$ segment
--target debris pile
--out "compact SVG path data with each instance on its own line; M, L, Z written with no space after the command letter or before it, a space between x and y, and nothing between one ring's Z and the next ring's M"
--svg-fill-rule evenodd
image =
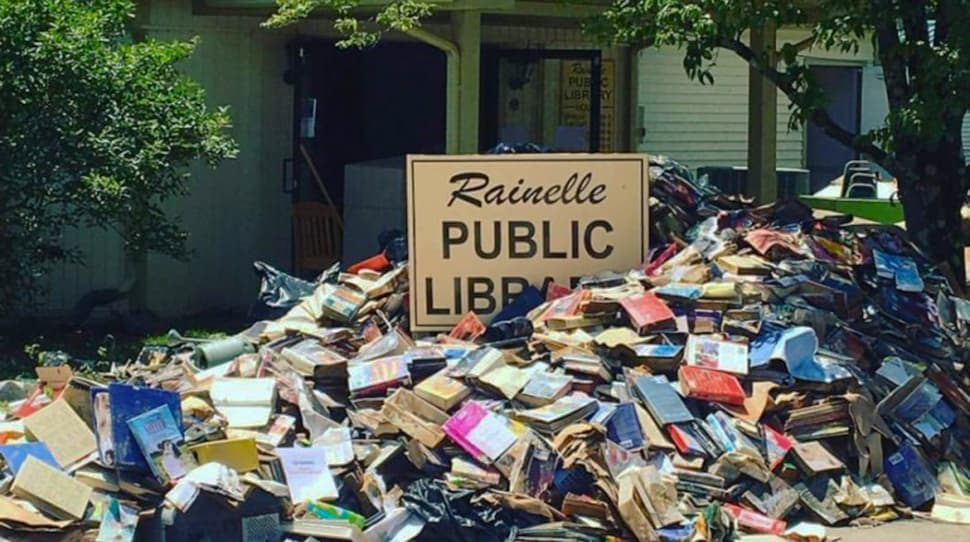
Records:
M381 255L318 283L301 282L260 264L265 310L279 315L222 340L194 342L173 332L167 347L146 347L136 359L101 374L75 374L69 361L55 355L37 369L40 384L27 398L7 404L0 449L5 476L0 497L0 530L10 539L83 533L96 540L522 540L726 541L756 533L794 540L825 540L825 526L881 522L915 514L966 522L970 508L967 345L970 304L892 228L852 224L846 216L818 217L794 202L758 208L698 185L675 163L657 160L654 164L652 258L641 268L586 277L573 289L553 282L528 289L488 324L470 312L448 335L413 337L407 332L407 267L400 239L387 239Z

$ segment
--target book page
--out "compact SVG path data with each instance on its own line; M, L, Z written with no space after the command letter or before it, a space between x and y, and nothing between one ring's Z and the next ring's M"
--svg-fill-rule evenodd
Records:
M326 456L326 450L322 448L278 448L277 450L290 490L292 501L298 503L308 500L314 500L321 499L332 500L337 498L338 494L333 476L328 467Z

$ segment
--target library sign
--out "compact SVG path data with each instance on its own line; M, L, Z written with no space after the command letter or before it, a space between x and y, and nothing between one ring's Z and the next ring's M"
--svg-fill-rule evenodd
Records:
M407 156L407 186L411 328L417 332L450 329L467 311L474 311L486 322L529 284L539 287L548 277L562 284L572 285L582 276L609 270L624 271L637 266L646 258L649 200L647 155L620 154L522 154L518 155Z

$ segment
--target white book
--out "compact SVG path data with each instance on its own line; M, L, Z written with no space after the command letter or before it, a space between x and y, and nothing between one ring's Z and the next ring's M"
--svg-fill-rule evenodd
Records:
M216 378L210 390L210 397L216 410L228 420L229 426L235 428L262 427L267 424L272 413L276 395L276 382L274 378L226 378Z
M690 335L687 344L687 349L685 357L686 364L699 367L723 371L743 375L748 373L748 345L696 335Z
M328 467L326 448L304 448L292 447L290 448L277 448L277 453L280 459L290 491L291 499L294 504L310 500L335 500L339 497L333 475Z

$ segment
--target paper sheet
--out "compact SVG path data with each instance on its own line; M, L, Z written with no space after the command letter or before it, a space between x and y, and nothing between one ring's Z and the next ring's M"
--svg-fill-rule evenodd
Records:
M329 469L324 448L294 448L277 448L290 491L291 498L294 503L318 499L333 500L339 497L333 476Z

